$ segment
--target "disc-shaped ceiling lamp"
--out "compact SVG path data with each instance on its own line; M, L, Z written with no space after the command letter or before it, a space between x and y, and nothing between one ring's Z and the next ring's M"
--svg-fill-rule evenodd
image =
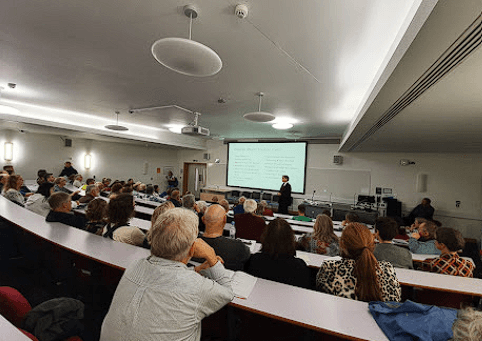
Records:
M105 128L116 131L127 131L128 129L127 127L119 125L118 123L118 119L119 111L117 111L115 112L116 116L116 124L114 125L106 125Z
M243 115L243 118L250 121L257 122L269 122L275 119L275 117L273 114L266 112L262 112L261 109L261 100L264 95L265 94L261 92L257 94L259 97L258 111L256 112L250 112Z
M189 31L189 39L173 37L159 39L151 46L151 51L155 59L164 66L178 73L189 76L204 77L215 75L222 69L222 61L216 52L207 46L195 41L191 40L192 32L192 20L196 18L198 14L194 6L187 4L184 8L184 14L190 18Z

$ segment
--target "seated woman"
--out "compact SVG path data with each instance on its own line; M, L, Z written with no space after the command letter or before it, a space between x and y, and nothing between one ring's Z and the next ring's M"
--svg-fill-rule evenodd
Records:
M283 219L278 218L270 222L267 226L261 238L262 248L260 253L253 254L248 261L245 267L246 271L252 275L258 277L283 283L306 288L310 288L310 272L305 262L301 259L296 257L295 238L294 233L289 224Z
M111 188L111 192L109 196L109 199L111 199L115 197L120 194L123 187L122 184L118 183L114 183Z
M137 227L133 226L129 226L129 220L135 215L134 206L135 208L134 197L130 194L121 194L109 201L108 208L108 222L103 231L103 236L117 241L139 246L142 246L145 236L143 232Z
M421 270L456 276L469 277L473 277L474 265L470 261L460 258L457 252L463 249L465 245L465 242L462 235L459 231L452 228L439 228L435 233L435 245L441 252L441 256L437 258L425 259L420 265Z
M89 222L86 225L86 230L97 235L102 235L103 230L107 222L107 209L108 205L105 199L97 198L90 201L87 207L85 215Z
M396 276L394 267L389 262L383 261L378 262L373 254L374 246L374 238L366 226L360 223L350 223L345 228L340 239L340 249L343 260L328 260L323 262L317 275L316 282L316 288L320 291L341 297L364 301L401 301L401 288Z
M260 216L274 216L274 214L272 210L269 206L267 202L264 200L263 200L258 203L256 214Z
M325 254L329 256L339 256L339 239L334 232L331 218L323 214L319 214L316 219L313 229L313 233L309 233L302 236L296 245L300 249L309 252L321 254Z
M440 250L436 247L435 242L435 235L437 227L434 223L430 221L426 221L420 225L417 232L412 233L409 239L409 248L412 253L421 254L440 254Z
M50 206L48 200L50 196L54 193L54 184L49 182L44 182L39 186L37 191L34 195L30 196L25 204L26 208L44 217L46 217L50 211Z
M20 193L20 189L23 184L23 178L19 175L12 174L14 175L10 175L5 185L4 185L2 193L5 198L23 207L25 203L25 197Z

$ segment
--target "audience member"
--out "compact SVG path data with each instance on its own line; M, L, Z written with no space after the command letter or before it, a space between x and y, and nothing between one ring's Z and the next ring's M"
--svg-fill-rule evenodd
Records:
M413 223L416 217L419 217L424 218L428 220L432 220L433 218L434 213L434 209L431 205L431 200L428 198L423 198L421 204L417 205L411 212L408 217L404 218L405 220L406 225L409 226Z
M5 198L23 207L25 203L25 197L20 193L20 189L23 184L23 178L19 175L14 174L9 176L5 185L2 193Z
M427 222L427 219L420 217L416 217L414 220L414 221L410 227L407 229L411 232L418 232L418 228L419 228L421 224Z
M44 169L39 169L37 172L37 179L36 181L39 186L43 183L45 182L45 176L47 173L48 172Z
M192 194L185 194L182 199L182 207L183 207L190 210L195 210L195 196Z
M419 232L413 232L409 240L409 248L412 253L423 254L440 254L440 250L436 248L435 241L435 233L437 228L435 224L430 221L421 224L418 228Z
M331 211L327 209L326 209L322 211L322 214L327 216L331 218L332 218L331 213Z
M377 261L373 254L374 246L374 240L372 235L366 226L360 223L350 223L344 228L340 241L340 248L342 260L327 260L323 262L317 275L316 284L317 290L337 296L359 300L368 302L373 301L401 301L401 288L396 276L395 269L389 262L383 261Z
M265 200L263 200L258 203L256 214L260 216L274 216L274 213Z
M85 191L85 196L84 196L79 199L79 203L84 204L86 204L93 200L97 197L99 196L99 191L96 185L88 185Z
M123 187L121 183L115 183L111 188L111 192L109 196L110 200L111 199L115 197L120 194Z
M206 201L197 201L194 206L195 211L196 211L199 218L199 231L205 231L205 224L203 220L202 219L205 212L208 206L207 205Z
M224 226L226 222L226 212L219 204L212 204L206 211L202 219L203 219L205 226L205 231L201 238L215 250L216 254L222 258L224 262L224 266L228 269L235 271L242 270L244 269L244 265L250 256L250 250L245 244L238 240L225 237L223 235Z
M259 241L261 240L261 236L266 228L266 224L263 218L255 215L257 205L256 201L252 199L247 199L249 200L245 200L243 205L245 213L235 215L236 237L246 239Z
M64 176L68 177L71 175L76 174L78 173L76 169L72 167L72 163L70 161L66 161L63 169L59 175L59 177L64 177Z
M121 193L124 194L131 194L132 196L133 192L133 189L131 185L124 185L122 189L121 188Z
M166 177L166 178L168 182L168 187L170 188L174 188L178 186L178 181L176 177L174 176L172 171L169 171L167 176Z
M228 200L224 199L223 199L219 202L219 206L220 205L224 208L226 213L228 213L230 210L230 206Z
M45 181L46 182L54 183L55 182L55 178L52 173L47 173L44 175Z
M129 221L133 217L135 213L134 209L135 205L133 196L129 194L122 194L110 200L108 207L108 223L105 227L103 233L104 237L113 239L113 240L139 246L142 246L145 236L143 232L138 227L129 225Z
M37 192L33 195L28 198L26 204L25 202L25 207L30 210L44 217L46 217L50 211L50 206L48 200L53 193L54 184L47 182L43 182L38 188Z
M88 204L85 215L88 221L86 225L86 230L97 235L102 235L103 230L107 223L107 209L108 205L106 201L100 198L96 198L92 200Z
M245 213L244 208L244 203L246 200L247 199L243 196L241 196L238 201L238 204L233 207L233 211L234 215L241 214Z
M74 186L78 188L82 187L83 186L82 182L83 180L83 176L81 174L77 174L75 177L75 179L73 183L73 187Z
M421 270L456 276L469 277L473 277L474 266L472 262L462 258L456 253L465 247L465 241L460 231L450 228L438 228L435 233L435 245L441 252L441 256L437 258L427 259L421 262L420 267Z
M144 239L143 244L142 246L145 248L150 249L150 247L149 240L152 229L158 218L158 217L164 213L168 210L175 208L174 204L170 201L166 201L157 207L154 211L151 218L151 226L149 230L147 232Z
M202 240L196 239L198 219L194 213L177 207L161 215L154 225L150 236L151 256L137 261L126 269L118 285L109 310L103 322L100 340L152 340L156 339L173 340L201 340L201 319L215 312L231 301L234 297L230 277L213 249ZM205 262L193 271L186 266L191 257L204 258ZM200 272L204 277L195 272Z
M319 214L316 218L313 229L313 233L310 233L303 235L297 244L299 248L305 251L314 253L323 254L330 256L338 256L340 252L339 247L339 239L334 232L332 219L324 214Z
M301 205L298 205L298 215L291 218L294 220L301 221L306 221L310 222L313 220L310 218L305 216L306 208L307 207L303 204L299 204Z
M246 265L246 271L252 275L258 277L283 283L310 289L310 271L305 262L301 259L296 257L295 237L291 226L283 219L277 218L269 223L264 232L261 238L262 247L260 252L252 255Z
M51 195L48 201L51 209L46 218L46 222L60 222L64 224L72 226L80 229L84 229L87 222L87 219L82 216L75 215L71 212L72 206L71 196L69 194L62 192L56 192Z
M9 176L8 172L4 171L3 170L0 174L0 193L2 193L5 185L7 183Z
M109 191L111 190L110 185L112 180L109 178L103 178L102 181L103 187L104 185L103 190L105 191Z
M345 226L351 223L360 222L359 216L355 213L347 213L345 216L345 220L342 221L342 226Z
M468 308L458 310L457 314L457 318L454 322L452 329L453 333L453 337L450 341L478 341L482 340L482 312L470 307Z
M67 180L63 177L59 177L55 179L54 184L55 184L54 188L54 192L64 192L68 194L72 193L64 187L67 183Z
M392 218L378 218L375 223L375 235L379 242L375 247L374 251L374 255L378 261L388 261L395 267L412 269L413 265L412 256L409 250L403 247L397 246L392 243L393 238L397 235L398 231L397 223Z
M86 185L90 185L95 184L95 179L91 178L88 178L86 181Z
M7 172L10 175L16 174L15 173L13 165L4 165L3 168L3 170Z
M182 207L182 205L180 201L180 191L178 190L173 190L171 194L171 196L169 200L173 203L175 207Z

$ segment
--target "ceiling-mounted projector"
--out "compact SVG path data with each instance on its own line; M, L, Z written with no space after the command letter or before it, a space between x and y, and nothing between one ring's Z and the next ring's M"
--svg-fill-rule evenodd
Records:
M190 125L186 126L181 129L181 133L183 134L197 136L209 136L210 132L208 128L203 127L199 126L198 121L200 115L202 115L198 112L194 112L195 117L193 121Z
M209 136L210 134L210 132L208 128L206 128L199 126L186 126L181 129L182 134L200 136Z

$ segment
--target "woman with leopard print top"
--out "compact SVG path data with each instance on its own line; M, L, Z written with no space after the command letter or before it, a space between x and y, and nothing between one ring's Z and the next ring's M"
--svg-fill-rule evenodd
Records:
M374 246L374 238L366 226L360 223L350 223L343 231L340 241L340 251L343 259L338 261L324 261L317 275L316 284L317 290L341 297L349 298L368 302L371 301L401 301L401 288L396 276L394 267L389 262L383 261L378 262L373 254Z

